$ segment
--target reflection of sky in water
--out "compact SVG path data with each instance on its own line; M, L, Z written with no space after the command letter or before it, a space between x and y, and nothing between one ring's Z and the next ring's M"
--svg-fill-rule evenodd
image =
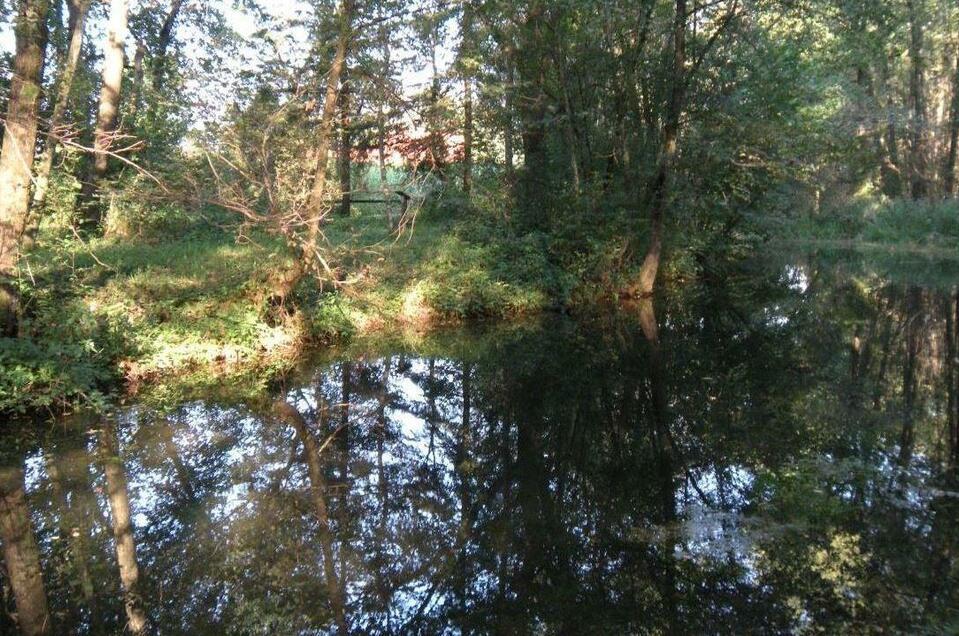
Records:
M646 593L655 595L665 554L683 576L718 577L719 584L766 595L769 555L779 541L810 542L803 554L829 549L814 543L824 537L779 510L769 515L771 500L792 482L770 481L771 476L798 479L799 502L810 497L855 508L899 510L898 528L928 536L929 506L952 491L938 487L928 447L917 447L905 472L898 465L898 436L878 437L878 451L837 453L829 446L805 448L806 439L780 443L776 436L791 432L777 420L775 433L763 432L770 420L763 410L759 428L742 431L750 408L763 408L767 385L749 377L751 359L703 366L701 377L689 377L683 364L667 370L678 378L668 386L669 425L679 452L665 460L657 454L653 421L646 403L651 390L646 344L640 341L637 356L621 348L595 367L581 352L520 388L509 385L511 358L490 369L469 363L478 387L472 396L467 461L459 467L464 364L456 359L392 358L384 392L384 358L331 364L283 394L321 445L341 423L344 370L350 384L348 478L343 482L338 436L322 456L333 551L356 631L380 631L388 613L394 629L417 616L454 614L461 601L451 581L453 568L464 567L470 602L525 604L519 584L536 587L532 605L574 579L582 595L593 585L608 602L628 603L623 577L648 577ZM116 417L140 553L148 567L185 568L193 557L237 549L232 580L203 580L216 591L216 608L204 610L201 588L180 581L178 603L225 616L251 592L243 590L276 561L291 585L323 578L318 516L310 496L311 478L300 433L263 403L254 408L197 401L180 406L164 419L143 408L126 409ZM773 299L731 319L722 347L757 346L753 331L765 329L772 342L796 348L794 316L807 304ZM48 497L44 453L35 451L25 459L25 480L32 498ZM722 328L697 316L688 322L662 317L664 350L670 354L669 330ZM779 283L799 294L810 287L803 269L786 268ZM99 507L109 515L102 466L87 466ZM528 610L529 624L551 629L551 616L540 607ZM818 617L799 606L792 616L792 626L814 625ZM805 386L790 384L791 402L805 409ZM537 572L523 573L524 563L540 558ZM83 436L87 451L96 451L96 435ZM520 449L522 430L533 432L525 450ZM739 316L760 318L745 331ZM388 433L377 433L382 406ZM45 511L35 522L49 524L52 515ZM475 519L461 513L460 504L475 512ZM321 402L327 408L325 420L317 412ZM695 590L696 580L676 584ZM387 586L380 604L377 588Z
M734 561L742 568L743 581L756 582L757 541L768 535L768 527L754 523L744 512L755 478L748 466L724 466L722 489L715 469L690 473L676 485L677 528L658 527L639 535L642 541L670 542L678 559ZM288 487L305 488L308 480L304 465L290 465L286 450L264 454L263 440L267 429L279 429L288 446L300 446L292 429L269 418L198 402L181 406L170 420L174 425L172 441L189 462L190 451L210 444L224 432L216 429L222 422L231 421L237 433L224 453L220 469L233 476L228 485L203 502L211 519L227 525L239 518L257 513L250 485L267 483L278 472L289 469L285 482ZM447 488L456 488L454 462L445 442L446 428L461 417L461 401L437 398L432 450L427 416L428 395L416 379L427 377L428 360L414 358L403 375L392 373L386 386L391 399L383 412L399 440L384 447L383 465L395 467L420 463L439 471L440 482ZM161 456L156 435L148 436L152 414L133 408L119 415L121 454L125 456L135 527L145 529L169 501L169 476L161 469L145 469L130 462L131 445L143 445ZM390 591L396 613L402 615L450 600L437 593L429 578L420 578ZM921 457L890 501L906 508L921 509L936 492L916 485L930 474ZM352 433L362 433L374 426L378 404L375 398L356 399L350 404ZM376 498L380 479L374 469L351 478L350 498ZM35 491L44 483L44 456L38 453L25 459L25 479L28 490ZM292 391L286 399L302 413L316 413L317 403L315 391ZM824 478L848 477L849 467L837 466L827 454L815 462L817 472ZM375 465L378 457L374 448L351 450L351 465ZM369 573L353 572L348 587L351 594L362 595L370 581ZM438 523L459 524L458 511L445 521L425 506L410 512ZM879 470L892 478L899 470L892 455L883 457ZM326 390L335 389L340 378L338 369L318 380ZM495 589L496 575L485 571L473 584ZM450 375L450 361L435 361L437 380ZM476 430L486 425L477 409L473 411L471 425ZM573 525L569 531L587 541L586 527ZM336 418L340 403L330 402L331 417ZM97 488L102 505L106 505L101 488ZM553 479L548 486L555 492L557 485ZM252 472L247 477L241 473L244 467ZM386 553L396 548L387 544ZM849 490L839 495L849 497Z

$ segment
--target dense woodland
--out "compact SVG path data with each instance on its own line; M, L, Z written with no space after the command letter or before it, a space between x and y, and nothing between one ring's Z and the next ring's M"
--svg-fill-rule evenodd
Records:
M70 361L109 376L129 346L101 332L143 331L122 321L157 310L157 292L116 284L158 264L138 260L151 245L160 259L179 250L198 276L211 269L209 249L266 245L271 264L258 263L242 280L210 281L212 287L246 286L245 307L265 329L282 322L291 341L317 340L349 330L328 321L331 306L361 305L365 320L346 319L353 330L406 313L456 319L593 303L596 298L648 297L665 278L695 280L711 257L741 253L769 240L863 240L951 250L959 233L953 203L959 123L959 8L939 0L588 2L362 2L230 3L7 1L0 18L16 44L2 75L5 121L0 173L0 287L5 356L19 360L33 376L42 376L50 340L60 338L55 355L75 346L106 352L93 362L75 354ZM103 383L88 370L63 382L88 385L60 393L88 394ZM76 333L65 338L63 308L75 308ZM89 308L132 301L124 313ZM112 286L112 298L90 299L90 292ZM193 295L170 295L173 313ZM404 241L420 249L396 253ZM207 243L184 242L205 233Z
M955 629L959 570L955 482L959 468L959 184L959 3L936 0L0 0L0 543L1 632L261 633L576 633L584 602L598 632L856 633ZM303 373L304 359L364 338L382 341ZM439 346L444 327L482 322L502 328ZM707 537L683 535L680 521L700 513ZM837 264L822 255L850 249Z

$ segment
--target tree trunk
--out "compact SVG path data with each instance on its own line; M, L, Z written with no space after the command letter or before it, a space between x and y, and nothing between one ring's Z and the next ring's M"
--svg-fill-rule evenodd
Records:
M135 122L140 109L143 96L144 68L144 60L146 53L146 46L142 41L138 41L133 66L133 80L127 115L128 119L131 123Z
M29 510L25 500L24 478L23 469L19 466L0 466L0 535L2 539L4 560L8 578L15 598L17 613L17 622L22 633L29 636L50 633L50 619L40 564L40 553L33 532Z
M959 469L959 290L954 290L947 295L945 300L947 357L946 365L947 389L948 401L947 405L948 439L948 454L947 463L950 469L954 472Z
M507 82L505 98L505 115L506 119L504 129L504 143L505 165L507 182L511 184L515 181L514 168L514 137L513 114L514 70L509 56L507 56L506 65L507 63L506 76Z
M164 77L166 69L167 57L167 52L172 41L176 22L183 4L183 0L172 0L170 11L161 27L158 37L158 41L157 54L153 64L153 90L158 93L162 91L164 83Z
M959 150L959 54L957 52L952 84L952 94L949 115L949 138L947 155L943 167L943 192L946 197L953 197L955 193L955 178L957 154Z
M387 116L386 112L389 106L389 89L383 91L378 107L377 126L377 139L379 182L382 195L385 200L389 192L386 165L386 134ZM379 32L380 48L383 59L382 73L384 82L388 83L392 75L391 66L391 56L389 32L385 25L381 25ZM385 204L385 213L390 231L394 226L394 222L390 204Z
M546 88L546 70L542 60L551 52L544 46L546 25L544 25L545 6L543 2L534 2L528 10L521 29L521 48L515 52L514 59L518 76L518 92L515 102L522 128L520 134L524 157L524 167L516 183L520 211L533 226L541 224L545 221L542 201L549 188L549 179L552 172L546 145L547 121L549 112Z
M916 4L923 0L907 0L908 15L910 30L910 39L909 52L911 65L910 76L910 99L912 110L912 122L911 139L912 147L911 194L913 199L920 199L927 195L925 140L927 127L924 88L923 36L920 11Z
M352 168L351 161L352 139L350 108L351 108L349 75L349 68L344 64L339 100L341 132L340 139L339 160L338 164L341 195L340 215L349 217L351 212L351 172Z
M347 550L350 536L348 529L350 516L349 509L350 479L350 460L352 436L349 426L351 404L353 397L353 362L343 362L341 370L341 401L340 424L336 432L330 434L336 434L339 469L339 495L337 499L337 508L338 529L341 535L340 566L341 578L340 582L341 598L346 598Z
M15 286L20 250L20 238L25 227L30 205L30 188L32 177L38 121L38 106L41 93L41 79L47 36L46 21L49 7L48 0L21 0L15 30L16 48L0 161L0 336L16 336L18 329L19 294Z
M341 0L339 8L339 33L333 60L328 76L317 144L316 166L310 196L306 208L307 215L308 235L299 260L294 266L293 270L284 282L285 289L280 290L283 296L293 289L301 277L313 269L316 259L316 252L320 231L320 225L325 213L324 197L326 182L326 172L341 74L344 66L351 34L352 24L353 0Z
M886 123L885 127L877 125L874 135L874 143L880 163L880 176L882 193L891 198L901 197L902 189L902 171L899 163L895 120L890 99L884 105L877 92L876 82L869 80L867 86L869 95L877 112L885 114ZM883 61L878 81L884 95L888 92L888 64Z
M562 58L562 53L558 48L554 53L556 57L556 66L558 73L564 113L563 132L569 154L570 167L573 184L574 193L578 195L581 191L581 181L579 159L577 149L578 145L578 136L576 132L571 98L569 92L567 75L565 69L565 62Z
M88 230L96 230L102 222L102 203L91 201L97 191L102 190L109 166L109 153L115 140L121 97L122 78L124 66L124 44L127 34L128 10L127 0L111 0L109 29L104 46L104 63L95 134L93 175L89 182L85 185L83 199L86 209L84 224Z
M108 500L110 508L117 560L119 566L121 582L124 590L124 602L129 630L135 634L145 633L147 629L147 619L144 607L144 601L140 593L140 574L138 565L125 470L120 456L116 431L112 423L106 422L101 431L100 444L104 471L106 476Z
M65 459L55 450L46 456L46 470L59 514L59 531L61 537L66 537L69 545L67 559L76 576L83 606L90 612L91 623L96 623L97 615L93 579L91 575L88 560L89 551L88 542L90 535L90 519L77 503L77 498L89 493L89 483L84 479L77 479L76 473L80 473L84 476L89 463L84 461L85 455L74 463L80 468L66 462L66 472L61 470L61 462ZM83 494L75 494L82 490Z
M473 176L473 154L472 150L473 142L473 109L472 80L468 77L464 77L464 129L463 134L464 138L463 171L463 190L468 200L471 195Z
M439 102L441 90L441 86L437 60L437 38L435 32L430 34L431 86L429 94L429 112L428 123L429 127L430 149L432 167L439 179L445 180L446 176L445 167L446 148L440 121L440 106Z
M82 49L86 19L90 5L90 0L71 0L68 4L69 13L68 48L59 79L56 100L54 104L47 140L37 171L33 202L33 213L30 226L24 240L32 242L34 231L33 224L38 223L43 212L56 150L59 143L73 85Z
M468 4L463 8L462 27L462 39L460 55L460 64L463 82L464 93L463 110L464 121L463 134L464 141L463 154L463 190L467 198L470 198L472 186L473 156L473 98L472 75L472 10Z
M906 353L903 363L902 385L903 389L903 420L900 438L900 445L898 461L899 466L906 470L911 462L915 440L915 422L919 393L918 370L920 352L924 335L922 327L924 315L922 291L917 287L910 287L907 292L906 307Z
M679 128L685 92L685 45L687 10L685 0L676 0L675 5L673 43L673 77L663 133L663 146L652 188L650 223L650 240L637 283L631 291L632 295L649 296L653 293L661 258L663 235L663 219L668 198L668 183L671 167L677 153Z
M381 190L385 195L388 191L387 179L386 162L385 153L386 155L386 147L385 115L381 108L378 116L378 120L377 124L378 128L377 134L378 156L378 167L380 186Z
M385 530L387 496L388 498L388 491L383 460L385 439L387 434L387 417L386 410L390 401L389 386L392 361L392 357L387 357L385 361L379 390L376 429L377 447L377 479L378 493L381 513L380 518L381 530Z

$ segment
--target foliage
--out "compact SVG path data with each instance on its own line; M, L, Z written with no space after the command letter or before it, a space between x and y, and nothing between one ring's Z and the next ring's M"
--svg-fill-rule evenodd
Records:
M0 338L0 412L30 413L36 411L56 412L86 407L105 408L107 399L115 390L121 375L119 365L121 360L137 353L136 345L131 339L130 326L122 316L99 314L71 289L61 285L46 285L24 290L30 318L23 325L23 338Z

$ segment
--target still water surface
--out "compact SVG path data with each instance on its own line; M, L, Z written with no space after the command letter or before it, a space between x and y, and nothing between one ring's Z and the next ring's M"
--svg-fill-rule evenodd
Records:
M959 631L959 490L951 473L959 455L957 385L955 265L925 262L883 264L803 258L789 262L709 266L705 281L617 315L578 320L551 318L534 325L449 334L414 344L362 346L313 365L268 396L240 403L198 399L161 412L135 404L105 419L79 418L49 426L34 439L4 443L4 479L21 479L55 633L117 633L138 616L153 634L495 633L504 634L862 633ZM14 633L14 603L3 579L7 612L0 613L0 631ZM130 528L113 527L128 514Z

